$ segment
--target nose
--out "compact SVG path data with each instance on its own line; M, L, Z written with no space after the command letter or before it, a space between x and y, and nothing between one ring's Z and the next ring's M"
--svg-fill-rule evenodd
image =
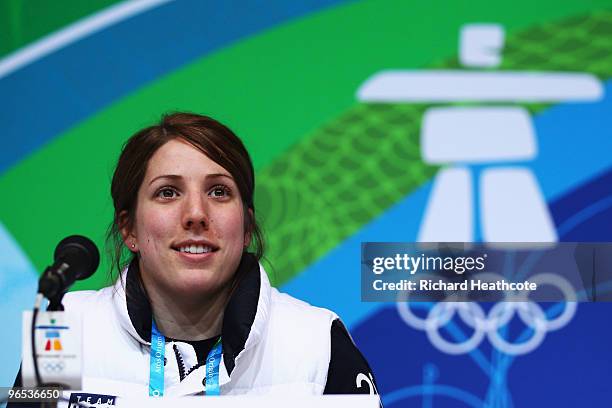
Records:
M198 194L188 196L184 201L184 207L182 217L182 224L185 229L208 229L209 223L209 218L206 198Z

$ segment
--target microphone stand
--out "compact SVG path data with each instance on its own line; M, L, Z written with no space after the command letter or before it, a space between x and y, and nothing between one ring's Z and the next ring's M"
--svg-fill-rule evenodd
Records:
M37 357L35 336L36 320L42 301L43 295L39 292L33 310L31 328L31 342L32 356L37 387L48 386L65 386L64 384L46 383L42 383L39 370ZM62 299L66 292L64 291L60 291L54 296L48 298L49 302L46 311L65 311L64 307L62 303ZM44 276L52 267L47 267L43 275Z

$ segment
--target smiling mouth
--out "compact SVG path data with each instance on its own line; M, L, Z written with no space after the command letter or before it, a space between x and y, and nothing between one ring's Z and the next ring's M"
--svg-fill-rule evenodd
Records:
M172 249L178 252L192 254L201 254L215 252L220 248L208 245L204 245L194 244L192 245L183 245L176 247L172 247Z

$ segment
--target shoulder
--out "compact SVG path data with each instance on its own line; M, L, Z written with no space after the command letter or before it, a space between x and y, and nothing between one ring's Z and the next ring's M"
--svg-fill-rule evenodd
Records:
M332 322L339 317L333 312L327 309L313 306L303 301L272 288L270 314L270 323L273 327L277 326L281 327L283 332L292 337L301 337L313 340L314 335L320 340L329 344L330 339L330 331Z
M271 300L271 306L275 312L286 314L290 316L303 318L318 319L331 322L339 317L332 311L324 308L313 306L306 302L298 299L287 294L280 292L276 289L272 287Z
M99 290L86 290L69 292L65 294L62 302L66 311L77 311L81 313L87 313L104 310L108 307L112 307L112 300L114 291L114 287L106 287Z

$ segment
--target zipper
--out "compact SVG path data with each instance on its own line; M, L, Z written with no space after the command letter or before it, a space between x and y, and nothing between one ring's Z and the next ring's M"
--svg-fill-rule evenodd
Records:
M186 376L187 376L192 372L202 366L206 364L206 361L201 362L203 363L199 363L190 368L185 375Z
M176 344L173 344L173 349L177 360L179 373L180 381L183 381L186 376L185 369L184 361L181 354L180 353ZM190 372L192 371L191 369Z

